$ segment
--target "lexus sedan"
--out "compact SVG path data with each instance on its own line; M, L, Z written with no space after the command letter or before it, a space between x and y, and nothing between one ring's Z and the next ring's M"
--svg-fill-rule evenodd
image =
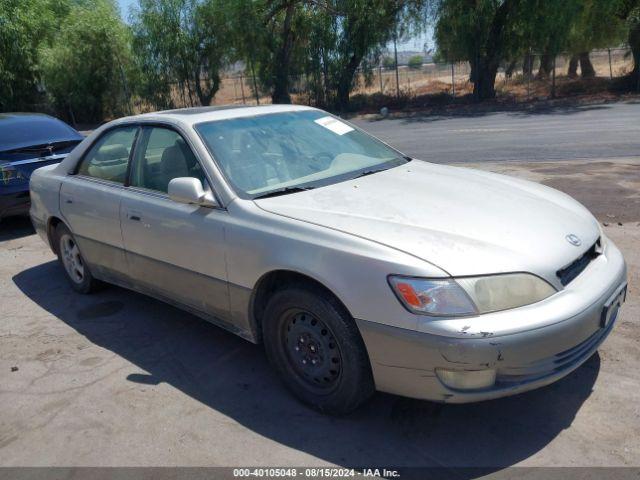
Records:
M58 119L43 114L27 113L1 113L0 118L0 218L17 215L27 215L29 211L29 178L33 170L42 166L60 162L83 138L76 130Z
M537 388L560 379L589 359L611 331L626 293L626 266L622 255L583 206L565 194L534 183L475 170L433 164L408 157L352 125L321 110L302 106L277 105L256 107L210 107L167 111L118 119L99 128L58 165L39 168L31 177L31 219L40 236L57 254L72 287L80 293L91 293L100 281L116 284L174 304L265 348L268 359L287 387L302 401L322 411L339 414L356 408L377 390L432 401L462 403L496 398Z

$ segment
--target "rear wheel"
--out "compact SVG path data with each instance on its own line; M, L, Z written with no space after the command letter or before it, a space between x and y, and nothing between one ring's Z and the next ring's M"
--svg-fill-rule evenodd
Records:
M374 386L368 357L363 341L353 320L335 298L321 289L288 288L275 293L269 301L265 310L263 325L264 342L268 358L288 388L302 401L321 411L336 414L348 413L356 408L373 394Z
M57 249L58 257L64 269L67 278L72 287L75 290L81 293L89 293L97 288L99 282L94 279L88 267L73 236L69 230L64 224L60 223L56 228Z

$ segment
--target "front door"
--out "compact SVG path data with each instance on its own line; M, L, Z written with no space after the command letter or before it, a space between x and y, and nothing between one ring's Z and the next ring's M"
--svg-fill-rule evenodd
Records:
M228 213L224 210L177 203L168 198L167 189L170 180L179 177L194 177L200 179L205 188L210 188L201 165L182 136L173 129L148 125L141 130L131 167L129 187L123 192L120 212L123 239L130 271L132 278L141 288L158 297L181 304L222 321L229 320L229 300L226 273L224 227Z

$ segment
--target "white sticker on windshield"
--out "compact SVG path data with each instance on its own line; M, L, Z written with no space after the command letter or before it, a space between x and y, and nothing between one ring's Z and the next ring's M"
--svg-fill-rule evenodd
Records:
M330 116L326 116L315 120L315 124L316 123L322 126L339 135L343 135L354 130L353 128L337 119Z

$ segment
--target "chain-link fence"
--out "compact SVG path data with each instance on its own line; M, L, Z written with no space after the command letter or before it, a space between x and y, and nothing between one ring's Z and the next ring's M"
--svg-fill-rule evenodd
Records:
M592 51L587 55L560 54L554 57L532 52L515 61L501 65L498 71L495 85L498 98L509 98L515 101L526 101L539 98L559 97L602 92L608 89L611 82L618 78L627 77L633 69L633 58L629 48L617 47ZM472 72L468 62L454 64L436 63L424 63L420 66L398 65L398 69L379 66L366 74L359 73L350 97L358 99L357 105L373 105L376 99L397 98L406 103L420 98L437 100L440 104L473 93ZM224 76L212 104L271 104L271 98L268 92L256 92L254 78L243 74ZM291 75L289 91L293 102L301 104L317 104L317 94L308 75ZM176 94L174 98L177 107L192 106L184 100L185 96ZM632 88L640 90L640 74L636 84Z

